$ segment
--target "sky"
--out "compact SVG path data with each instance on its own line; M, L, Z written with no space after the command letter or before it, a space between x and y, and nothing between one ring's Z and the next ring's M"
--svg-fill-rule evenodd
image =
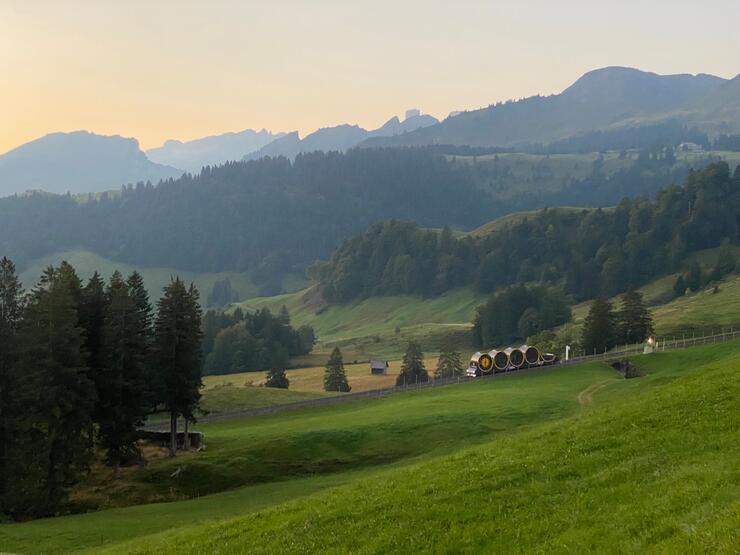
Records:
M372 129L413 106L442 119L452 110L474 109L505 99L560 92L587 71L610 65L630 66L659 73L710 73L730 78L740 73L740 3L735 0L509 1L323 0L207 1L79 0L0 0L0 153L50 132L84 130L138 138L143 149L158 146L167 139L185 140L248 128L307 133L319 128L348 122Z

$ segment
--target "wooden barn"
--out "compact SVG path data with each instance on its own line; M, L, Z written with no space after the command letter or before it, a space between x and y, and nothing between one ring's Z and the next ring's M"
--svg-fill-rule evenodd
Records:
M375 360L371 360L370 364L371 374L374 375L386 375L389 365L388 361Z

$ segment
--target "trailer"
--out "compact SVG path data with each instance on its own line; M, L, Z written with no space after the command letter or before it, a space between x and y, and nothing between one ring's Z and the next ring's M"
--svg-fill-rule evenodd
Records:
M472 355L466 373L467 377L477 377L527 368L549 366L560 362L559 357L552 353L541 352L537 347L529 345L522 345L518 347L510 347L500 350L495 349L487 352L479 351Z

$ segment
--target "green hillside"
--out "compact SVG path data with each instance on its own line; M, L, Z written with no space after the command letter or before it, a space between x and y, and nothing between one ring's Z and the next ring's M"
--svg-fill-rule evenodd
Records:
M273 311L278 311L282 305L286 306L291 316L291 321L297 325L309 324L314 327L320 342L318 348L322 350L335 345L346 348L360 356L396 356L410 339L419 340L426 349L437 350L441 341L452 336L461 347L470 348L469 328L476 308L486 297L476 293L470 288L459 288L432 299L424 299L413 295L376 297L339 305L325 305L316 299L315 291L311 289L295 293L273 297L255 298L236 305L246 310L253 310L266 307Z
M740 275L736 274L730 275L716 283L710 283L697 292L689 292L677 298L673 298L673 286L678 274L672 274L654 281L640 289L646 302L650 305L655 325L656 335L666 337L673 337L685 334L707 335L730 329L740 329ZM689 257L689 261L697 260L707 271L713 266L719 249L708 249ZM574 305L573 310L573 319L576 325L582 325L591 301ZM615 306L619 305L619 296L611 300ZM735 257L740 254L740 249L735 249Z
M635 386L630 397L573 418L542 425L463 452L366 479L262 512L258 521L250 516L198 527L143 543L132 542L112 552L156 553L177 548L178 552L242 552L259 553L324 550L373 552L445 550L549 552L556 551L645 552L735 552L740 540L740 473L736 464L740 451L740 433L737 422L740 381L735 370L740 357L724 350L726 358L707 363L665 386L649 391ZM656 364L669 362L656 356Z
M304 388L298 388L298 390L258 387L256 382L261 382L264 375L260 373L242 373L219 376L207 376L204 380L204 384L201 394L200 409L207 414L213 414L241 410L248 410L324 397L332 394L323 392L323 388L317 388L313 391L309 391ZM165 413L158 413L147 418L147 424L169 424L169 415Z
M152 298L156 299L173 276L180 276L186 283L193 282L201 293L201 300L204 306L216 280L227 278L231 281L232 289L238 293L240 299L247 299L256 296L258 291L247 274L233 272L203 273L184 271L171 268L144 268L110 260L89 251L81 250L62 251L36 260L25 266L19 277L28 290L35 285L44 269L50 265L57 265L64 260L68 261L76 270L79 276L85 281L97 270L106 280L116 269L126 276L136 269L142 275ZM289 276L285 281L286 290L296 290L306 285L304 280Z
M634 358L644 376L626 382L606 365L598 363L429 390L345 405L198 426L206 435L209 450L189 457L154 462L135 479L161 495L173 491L199 499L118 509L19 524L0 525L0 546L17 552L99 552L106 546L114 553L348 552L428 551L453 549L492 552L597 551L731 552L739 540L740 494L736 461L740 453L740 433L738 429L740 341ZM185 469L175 478L172 472L179 466ZM245 485L228 493L208 494Z
M318 301L312 289L274 297L256 298L237 304L246 311L266 307L276 312L283 304L288 308L293 322L299 325L307 324L313 326L319 339L316 351L323 352L336 345L348 350L352 357L362 359L370 357L398 357L409 340L418 340L429 353L435 353L445 341L451 341L464 352L473 348L469 334L476 307L488 297L478 293L469 287L452 290L436 298L427 299L412 295L375 297L340 305L326 305ZM671 274L660 278L640 288L646 302L650 305L658 335L670 335L689 330L706 331L734 326L740 329L740 277L732 275L716 284L712 283L700 291L673 300L672 288L677 274ZM687 261L698 260L708 271L715 264L718 248L694 253ZM590 301L573 305L574 324L580 325L587 314ZM618 297L612 300L618 306ZM736 256L740 257L740 248Z

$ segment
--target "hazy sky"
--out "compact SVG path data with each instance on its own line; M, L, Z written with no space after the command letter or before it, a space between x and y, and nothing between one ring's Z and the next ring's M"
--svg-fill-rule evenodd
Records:
M171 138L188 139L251 127L306 133L325 126L354 122L370 129L412 106L442 118L451 110L481 107L502 99L559 92L587 70L609 65L628 65L660 73L705 72L732 78L740 72L740 4L737 0L507 1L372 1L348 0L208 2L115 0L77 1L0 0L0 153L48 132L86 129L101 133L137 137L145 149Z

